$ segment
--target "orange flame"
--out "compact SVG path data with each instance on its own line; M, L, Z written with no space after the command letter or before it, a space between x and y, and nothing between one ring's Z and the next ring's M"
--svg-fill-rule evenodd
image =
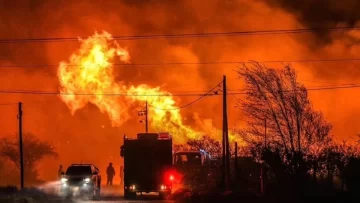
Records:
M119 125L130 117L127 112L127 101L115 99L110 96L101 95L106 92L119 93L126 91L126 87L120 84L115 82L111 61L115 56L119 57L122 62L129 62L130 57L127 50L122 48L114 41L109 33L104 32L101 34L95 33L93 36L85 40L80 40L82 43L80 49L70 57L69 62L61 62L58 69L58 73L61 89L61 93L65 93L68 95L61 95L61 99L66 103L74 115L76 110L77 110L83 107L88 103L96 104L102 112L107 112L114 125ZM92 93L96 93L92 95L70 95L76 93Z
M152 129L158 131L167 131L171 133L176 143L183 143L189 138L193 139L200 138L201 132L183 124L183 119L171 93L162 90L158 87L153 88L146 85L132 86L134 85L127 86L120 82L116 82L113 70L113 66L114 60L118 57L121 62L130 63L130 57L128 51L124 48L120 47L110 34L104 31L100 34L96 33L92 36L84 40L80 40L82 43L80 49L70 57L68 62L61 62L58 69L58 75L60 83L61 98L63 102L67 104L73 114L88 103L96 105L102 113L107 113L111 120L113 126L119 126L130 118L129 111L129 107L134 104L143 105L146 100L152 107L149 108L149 122ZM205 132L217 134L219 139L222 134L208 123L199 122L200 127L206 128ZM110 92L113 95L105 95Z

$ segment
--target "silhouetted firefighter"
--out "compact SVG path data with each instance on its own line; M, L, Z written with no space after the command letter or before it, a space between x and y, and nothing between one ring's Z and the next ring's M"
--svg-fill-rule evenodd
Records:
M120 185L123 185L123 181L124 175L123 177L124 171L124 169L122 165L120 167Z
M61 165L59 166L58 175L58 179L60 180L62 176L63 172L63 166Z
M107 176L107 185L112 185L113 181L113 177L115 176L115 171L112 165L112 163L109 163L109 166L107 168L107 172L106 170Z

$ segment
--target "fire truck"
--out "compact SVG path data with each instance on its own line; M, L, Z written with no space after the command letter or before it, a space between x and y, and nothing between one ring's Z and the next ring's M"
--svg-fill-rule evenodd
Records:
M197 151L179 151L173 154L173 162L175 170L183 176L181 181L184 186L194 190L202 188L211 186L209 180L210 182L210 175L212 174L211 167L211 155L204 150L201 149Z
M120 149L120 155L124 160L124 197L128 199L136 197L137 193L146 193L155 192L159 193L159 196L163 198L170 194L172 189L172 184L174 177L172 169L172 139L169 133L139 133L136 138L130 139L124 135L124 143Z

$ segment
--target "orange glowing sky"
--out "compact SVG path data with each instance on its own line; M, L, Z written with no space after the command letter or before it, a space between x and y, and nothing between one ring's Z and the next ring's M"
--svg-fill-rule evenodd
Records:
M53 1L22 1L21 6L14 1L2 1L0 8L0 38L82 37L84 39L104 30L113 35L135 35L232 31L307 28L311 23L283 1L250 1L246 0L230 1L213 0L206 3L188 0L177 3L170 1L105 1L97 4L92 1ZM78 103L64 102L59 96L39 95L0 94L1 103L24 102L24 130L35 133L39 137L52 143L60 155L57 160L48 159L39 166L41 178L48 180L56 178L56 172L59 164L67 165L73 162L95 162L103 171L110 160L118 169L120 163L119 150L123 134L134 135L145 128L136 112L143 105L142 101L131 102L126 111L121 107L130 100L111 100L101 101L96 98L86 98ZM118 45L129 53L131 63L198 62L215 61L284 60L342 58L356 58L359 51L359 31L336 33L313 33L286 35L273 35L203 38L158 39L118 41ZM234 72L238 65L230 64L216 64L218 65L112 66L112 84L105 89L110 92L126 87L128 91L132 88L144 87L168 93L182 93L207 90L213 87L222 80L222 75L227 74L229 89L242 89L242 83ZM43 64L55 64L55 66L1 68L1 89L12 89L52 91L61 90L61 85L58 78L58 65L66 69L66 64L77 63L69 58L81 48L81 42L65 41L66 42L0 44L0 65ZM360 115L358 89L341 89L324 91L310 91L310 97L316 109L321 110L334 127L332 133L338 139L349 139L360 132L356 118ZM299 81L308 87L327 86L337 84L357 83L360 73L356 62L340 62L338 63L295 63L291 64L298 70ZM207 97L198 102L177 112L177 116L181 116L183 125L201 132L221 128L222 97ZM0 106L1 137L17 131L16 106ZM244 124L241 112L235 109L235 99L229 96L229 128ZM168 106L181 106L195 99L194 97L179 97L173 96L174 103ZM336 22L327 22L328 26L345 26L349 23L340 19ZM110 107L124 112L120 115L107 113ZM113 125L118 116L124 116L123 122ZM268 63L269 66L280 67L279 63ZM158 126L151 126L154 131ZM117 63L121 62L118 56Z

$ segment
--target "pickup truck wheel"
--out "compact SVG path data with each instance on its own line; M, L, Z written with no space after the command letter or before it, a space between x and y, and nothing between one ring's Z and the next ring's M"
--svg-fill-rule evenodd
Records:
M60 191L60 196L64 198L71 198L73 194L72 195L72 191L66 188L61 188Z
M98 189L95 189L95 197L100 197L100 193L101 189L100 188L96 188Z

